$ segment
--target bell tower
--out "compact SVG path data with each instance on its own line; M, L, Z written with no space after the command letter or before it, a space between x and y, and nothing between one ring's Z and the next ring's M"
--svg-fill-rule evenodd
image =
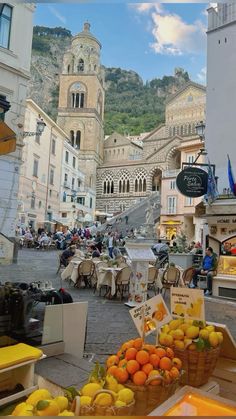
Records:
M103 147L104 133L103 129L104 113L104 71L101 67L100 61L101 43L90 33L90 24L86 21L82 32L72 38L71 45L64 55L63 60L62 72L60 76L58 115L57 122L60 127L67 133L73 147L77 149L80 169L86 174L85 185L95 197L96 187L96 168L103 162Z

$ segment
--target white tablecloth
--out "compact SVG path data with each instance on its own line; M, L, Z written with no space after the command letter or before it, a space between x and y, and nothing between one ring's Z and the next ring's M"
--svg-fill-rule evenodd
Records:
M105 285L110 287L111 289L111 295L114 296L116 292L116 279L117 273L123 268L106 267L108 268L101 268L97 273L97 288L98 290L103 286Z

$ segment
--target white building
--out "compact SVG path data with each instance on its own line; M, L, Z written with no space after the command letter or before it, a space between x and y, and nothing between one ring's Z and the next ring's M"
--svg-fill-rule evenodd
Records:
M24 123L25 104L27 88L27 84L30 77L31 47L32 42L33 20L34 5L30 4L19 4L10 0L9 2L0 4L0 94L4 96L10 102L11 106L10 110L5 114L5 123L17 134L17 144L15 152L0 157L0 232L10 238L15 237L15 230L18 201L19 173L21 164L23 140L18 125Z
M225 188L229 188L227 169L227 154L229 154L233 170L236 176L235 130L236 89L236 3L233 1L218 3L217 7L211 7L208 11L207 54L207 90L206 113L206 146L211 163L216 165L216 174L218 177L218 188L221 195Z
M61 184L61 192L60 215L62 223L70 228L78 227L84 223L91 222L94 218L94 211L93 209L94 205L93 200L94 196L85 185L85 174L80 169L80 162L78 152L79 151L75 141L72 143L65 141L64 144L62 162L61 171L62 169Z

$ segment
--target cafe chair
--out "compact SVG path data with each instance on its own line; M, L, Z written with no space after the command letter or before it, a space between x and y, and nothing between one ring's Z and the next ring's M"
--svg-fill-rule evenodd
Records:
M180 278L180 271L177 267L171 266L165 270L165 271L163 275L163 281L162 279L163 288L162 288L164 291L163 297L165 297L166 290L171 288L172 286L174 287L178 287L179 282Z
M196 268L190 267L186 269L185 269L182 275L182 280L185 287L189 287L190 284L192 280L195 269Z
M156 281L158 277L158 269L154 266L148 268L148 290L150 290L154 291L154 293L156 296L159 291L156 286Z
M95 266L92 260L86 259L88 260L84 260L79 264L78 269L78 276L77 280L75 284L75 287L79 288L81 284L82 279L83 280L85 284L85 287L92 287L92 282L91 282L93 275L94 277L95 270Z
M65 269L65 265L62 263L61 258L62 252L57 255L58 259L57 264L57 269L56 274L58 274L61 269Z
M131 268L127 266L127 267L122 268L121 271L118 272L116 278L116 295L120 294L120 299L121 301L124 295L124 292L129 292L129 287L130 277L132 272Z

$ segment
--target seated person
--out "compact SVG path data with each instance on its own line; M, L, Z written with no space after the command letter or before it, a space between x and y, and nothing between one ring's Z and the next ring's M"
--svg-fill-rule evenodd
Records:
M69 263L71 259L72 259L76 252L76 245L71 245L70 247L63 251L63 252L60 257L60 260L62 264L66 267Z
M215 274L217 266L217 256L214 252L213 254L213 250L211 247L207 247L205 254L206 252L204 259L203 257L202 267L195 270L195 272L192 279L192 283L189 288L196 288L197 286L198 279L198 275L206 275L207 283L207 288L204 293L206 294L204 295L211 295L212 293L212 279Z
M91 254L92 258L98 258L100 257L100 253L96 246L94 245L90 245L89 250L89 251Z
M167 243L162 243L162 241L163 240L159 239L157 244L153 246L153 248L156 252L157 254L160 253L168 253L169 251L169 247Z

